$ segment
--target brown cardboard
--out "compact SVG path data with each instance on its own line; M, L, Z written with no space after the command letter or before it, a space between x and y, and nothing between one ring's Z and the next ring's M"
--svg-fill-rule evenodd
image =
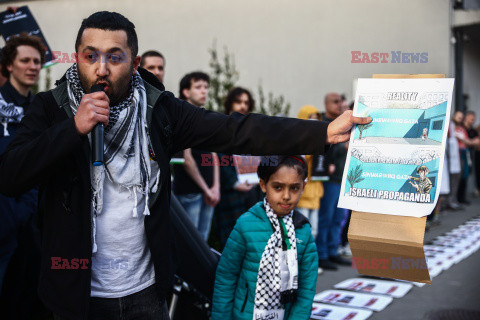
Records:
M431 280L426 263L423 245L426 217L419 218L415 217L400 216L352 211L348 234L349 243L353 256L353 265L360 274L426 283L430 284ZM432 78L445 78L443 74L375 74L373 78L391 79Z
M353 211L350 222L348 236L349 242L353 255L353 265L360 274L428 283L430 284L430 278L424 255L423 245L426 217L420 218L379 214Z

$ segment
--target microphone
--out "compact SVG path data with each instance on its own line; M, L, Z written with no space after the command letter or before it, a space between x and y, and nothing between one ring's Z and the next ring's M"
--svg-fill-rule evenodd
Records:
M94 128L91 135L92 147L92 164L95 166L99 166L103 165L104 147L104 127L103 123L98 123ZM104 91L105 85L101 84L96 84L91 87L90 93Z

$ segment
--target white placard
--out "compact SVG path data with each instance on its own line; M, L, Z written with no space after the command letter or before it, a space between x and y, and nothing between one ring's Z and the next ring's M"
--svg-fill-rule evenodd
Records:
M360 309L341 307L327 304L317 303L313 303L311 319L334 320L363 320L368 319L372 315L373 311Z
M413 286L412 284L408 283L401 283L397 281L381 280L377 280L366 278L352 278L343 281L335 285L334 288L361 292L368 293L381 294L391 296L395 298L399 298L404 296Z
M349 307L361 308L376 311L381 311L393 301L393 298L387 296L371 294L361 293L349 291L337 290L326 290L315 295L314 300L315 302L324 303L334 304Z
M257 169L261 162L261 157L257 156L253 156L233 155L234 164L236 168L238 180L241 183L247 182L249 184L259 184L259 179L257 173Z
M338 206L362 212L420 217L430 214L433 210L439 195L442 177L445 147L449 122L454 79L359 79L355 98L354 115L364 117L369 116L374 119L370 124L356 126L352 131L342 183Z

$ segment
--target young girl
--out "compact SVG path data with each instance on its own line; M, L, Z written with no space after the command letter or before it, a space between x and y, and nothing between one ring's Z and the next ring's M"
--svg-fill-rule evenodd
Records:
M308 220L302 215L294 211L302 193L307 175L307 167L304 158L300 156L277 156L263 159L258 169L261 190L266 194L265 199L251 208L239 218L228 240L217 268L213 300L212 320L241 319L255 320L266 319L285 320L302 319L306 320L310 318L313 299L315 293L318 264L318 257Z

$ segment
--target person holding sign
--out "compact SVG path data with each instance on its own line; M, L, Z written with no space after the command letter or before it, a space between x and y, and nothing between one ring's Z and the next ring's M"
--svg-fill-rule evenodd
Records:
M175 268L175 255L170 217L171 183L169 161L175 153L192 147L213 152L262 155L273 154L308 154L323 153L327 145L348 141L353 125L370 123L373 119L355 117L349 110L330 123L250 114L246 116L236 113L229 116L196 107L168 92L153 74L139 67L138 40L134 24L120 13L100 11L81 21L75 44L76 53L88 58L70 67L54 89L37 95L12 141L0 157L0 192L8 196L17 196L40 184L39 208L42 227L42 259L38 292L42 300L56 317L72 319L100 318L111 319L168 319L165 297L172 285ZM105 161L103 167L92 168L89 134L99 122L105 125ZM127 268L120 269L110 262L127 259ZM105 92L90 92L94 84L105 84Z

